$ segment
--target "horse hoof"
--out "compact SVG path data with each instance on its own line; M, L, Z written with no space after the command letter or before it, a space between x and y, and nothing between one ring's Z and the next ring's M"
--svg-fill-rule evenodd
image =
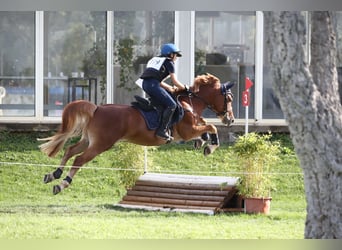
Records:
M48 175L47 173L44 177L44 180L43 180L45 184L50 182L54 180L53 176L50 172Z
M213 145L207 145L204 149L204 156L206 156L213 153L219 145L215 145L217 144Z
M61 193L61 187L59 185L55 185L53 188L53 194L55 195L59 193L60 191Z
M206 156L212 153L212 151L210 147L208 146L204 148L204 156Z
M205 142L203 140L199 139L195 139L194 142L194 147L195 149L199 149L203 146Z

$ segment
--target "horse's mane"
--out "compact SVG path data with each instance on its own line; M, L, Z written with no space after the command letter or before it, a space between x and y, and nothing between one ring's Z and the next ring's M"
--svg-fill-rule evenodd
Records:
M193 84L193 92L198 92L200 87L201 86L205 85L209 85L212 84L214 88L215 87L219 87L220 86L220 82L218 78L208 73L206 74L200 75L195 78Z

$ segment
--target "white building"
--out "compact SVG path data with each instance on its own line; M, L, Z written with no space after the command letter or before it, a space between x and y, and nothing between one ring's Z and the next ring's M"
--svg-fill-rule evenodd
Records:
M196 74L209 72L220 78L221 82L232 81L236 82L233 92L235 97L234 102L234 111L238 124L244 122L245 110L241 103L241 96L245 86L244 80L247 75L254 83L251 92L251 103L249 109L250 123L256 125L268 124L275 125L286 125L284 117L277 100L273 93L267 55L266 33L264 27L263 12L193 11L107 11L103 12L89 11L0 11L0 88L0 124L58 124L61 120L61 113L64 106L72 100L84 98L100 104L107 103L131 103L134 94L141 94L141 90L135 88L134 82L140 75L147 60L158 53L161 44L174 41L183 52L183 56L177 62L177 74L180 81L190 86ZM336 12L339 21L336 25L338 44L341 39L342 16L340 12ZM215 119L213 114L207 110L203 116ZM339 52L338 67L342 64ZM309 12L303 13L309 21Z

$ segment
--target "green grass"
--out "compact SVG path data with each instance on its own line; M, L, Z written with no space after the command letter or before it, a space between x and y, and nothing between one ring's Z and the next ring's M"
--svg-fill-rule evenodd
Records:
M184 214L153 212L125 211L120 211L114 210L108 207L103 208L99 207L83 207L73 208L68 206L66 207L53 207L43 208L43 211L34 211L12 213L8 213L1 216L1 238L12 238L16 239L29 238L34 238L43 239L47 238L66 239L110 239L251 239L268 238L272 239L285 238L300 238L304 228L304 223L299 223L302 219L300 215L285 216L281 214L266 216L262 216L239 214L222 214L214 216L210 216L194 214Z
M56 196L52 195L52 186L57 183L42 184L44 174L55 169L60 160L61 154L55 159L51 159L42 154L38 149L37 137L46 137L45 133L0 133L0 239L256 239L260 238L273 239L294 239L303 238L306 213L303 180L297 159L287 136L278 136L282 143L283 151L279 165L272 170L276 185L272 192L271 215L248 215L241 213L229 213L212 216L196 214L153 212L120 209L114 206L126 192L121 182L119 172L112 168L123 167L116 164L120 157L114 148L97 157L77 173L71 186ZM166 172L187 174L239 176L236 171L238 162L232 153L228 144L224 144L212 155L204 158L202 150L195 151L190 143L169 145L148 149L148 169L152 172ZM139 170L143 170L143 161Z

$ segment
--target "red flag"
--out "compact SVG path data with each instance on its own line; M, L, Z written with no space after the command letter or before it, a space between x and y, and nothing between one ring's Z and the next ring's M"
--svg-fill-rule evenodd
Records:
M245 79L245 90L247 90L253 86L253 82L247 77Z

